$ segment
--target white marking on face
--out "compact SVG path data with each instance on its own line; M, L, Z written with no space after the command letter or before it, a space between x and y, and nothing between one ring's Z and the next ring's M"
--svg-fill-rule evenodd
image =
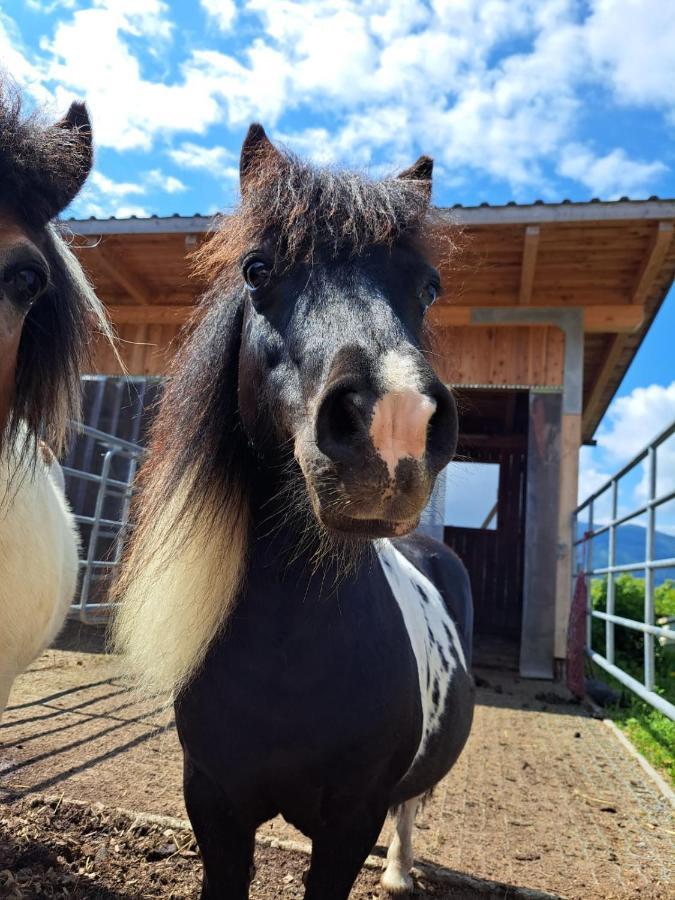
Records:
M438 730L445 707L448 691L458 663L466 670L466 661L456 626L448 612L438 589L420 572L386 539L377 543L377 552L384 574L401 611L417 664L423 720L422 736L413 764L423 755L429 739Z
M391 478L393 479L398 462L405 458L420 460L424 457L426 449L428 424L436 408L436 402L431 398L416 391L408 390L401 392L389 392L375 402L370 430L371 440L376 451L386 464Z
M391 350L386 352L380 360L379 375L381 386L384 392L397 392L412 391L417 393L421 392L422 384L418 362L413 352L406 352L399 350Z

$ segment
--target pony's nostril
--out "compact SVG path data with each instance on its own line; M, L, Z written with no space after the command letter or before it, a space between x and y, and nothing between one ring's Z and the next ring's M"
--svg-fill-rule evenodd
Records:
M358 401L358 395L354 392L348 391L343 394L336 397L333 402L332 415L332 424L335 435L345 438L349 438L355 436L362 428L363 420Z
M340 450L348 449L363 435L367 433L369 409L372 408L372 401L368 396L349 387L332 390L321 405L317 418L317 442L319 447L327 456L333 456Z
M429 394L436 403L436 407L428 422L427 431L427 459L432 470L437 471L445 465L454 454L456 449L457 435L457 416L455 404L450 393L444 386L439 384L437 389L429 391Z

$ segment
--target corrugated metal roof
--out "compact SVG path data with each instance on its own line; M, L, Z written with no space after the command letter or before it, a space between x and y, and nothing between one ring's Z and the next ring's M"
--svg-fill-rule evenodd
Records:
M656 196L641 200L622 198L616 200L604 201L594 198L589 201L572 201L567 199L554 203L537 200L529 204L519 204L513 201L500 205L494 205L484 202L475 206L465 206L458 204L448 207L437 207L438 211L450 223L461 225L518 224L557 222L598 221L604 220L615 221L634 219L675 219L675 199L663 199ZM209 229L217 216L197 213L191 216L176 213L169 216L152 215L146 218L134 216L119 219L115 217L78 219L73 217L63 221L76 233L84 235L138 233L203 233Z

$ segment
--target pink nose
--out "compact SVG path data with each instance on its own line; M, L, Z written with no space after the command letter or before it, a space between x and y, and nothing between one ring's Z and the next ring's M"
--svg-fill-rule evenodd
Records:
M370 436L376 451L386 464L391 478L393 479L399 461L406 458L421 459L426 452L428 425L437 405L434 399L415 390L391 391L375 402L370 430Z

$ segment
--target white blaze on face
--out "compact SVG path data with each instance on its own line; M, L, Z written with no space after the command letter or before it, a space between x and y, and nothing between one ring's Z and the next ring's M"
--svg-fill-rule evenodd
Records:
M386 464L392 480L398 463L403 458L422 460L426 450L428 424L436 409L436 401L421 392L421 379L416 361L411 355L398 351L388 351L382 359L379 373L384 395L375 403L370 431L370 436L376 451Z

